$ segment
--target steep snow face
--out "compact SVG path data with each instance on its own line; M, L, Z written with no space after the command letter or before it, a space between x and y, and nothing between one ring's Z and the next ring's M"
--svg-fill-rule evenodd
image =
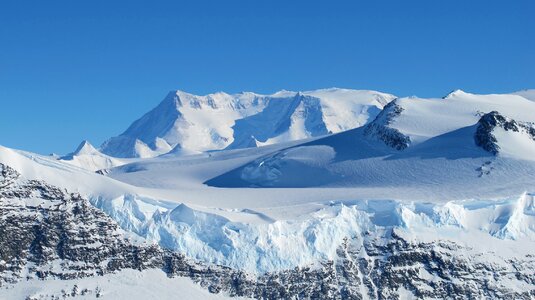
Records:
M226 148L231 149L250 147L256 145L265 145L335 133L362 126L375 117L386 104L393 100L394 96L371 91L360 91L341 89L325 89L294 94L291 99L285 98L271 100L262 112L244 119L238 120L233 127L234 133L234 142Z
M109 156L104 154L99 151L92 145L87 141L83 141L74 152L64 156L57 158L70 164L81 168L86 170L93 171L108 169L130 163L134 161L131 159L121 159Z
M154 109L132 124L124 133L105 142L101 147L103 153L117 157L151 157L166 153L173 149L182 149L174 154L214 150L244 148L289 141L333 133L361 126L375 117L384 106L395 97L391 95L372 91L362 91L333 88L299 93L283 91L270 95L261 95L247 92L231 95L224 93L211 94L204 96L197 96L180 91L172 92Z

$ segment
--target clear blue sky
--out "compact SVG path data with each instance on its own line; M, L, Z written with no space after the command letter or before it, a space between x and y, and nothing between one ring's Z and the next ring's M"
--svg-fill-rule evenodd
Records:
M1 0L0 7L0 144L46 154L52 152L65 153L73 150L83 138L99 145L106 138L120 133L135 119L156 105L169 90L176 89L203 94L222 90L228 92L251 91L270 93L281 89L302 90L336 86L360 89L374 89L400 95L441 96L456 88L479 93L506 92L535 87L535 1L454 0L388 1L71 1L49 1Z

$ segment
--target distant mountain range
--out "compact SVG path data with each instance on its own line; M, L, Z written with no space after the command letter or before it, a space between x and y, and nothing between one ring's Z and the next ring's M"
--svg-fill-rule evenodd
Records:
M245 148L284 142L335 133L364 125L375 117L385 105L396 97L392 95L373 91L352 90L332 88L305 92L281 91L271 95L263 95L247 92L232 95L220 92L203 96L199 96L179 91L170 92L158 106L137 120L123 133L106 141L100 148L103 153L111 156L125 158L139 157L143 158L157 156L171 151L176 154L188 154L214 150Z

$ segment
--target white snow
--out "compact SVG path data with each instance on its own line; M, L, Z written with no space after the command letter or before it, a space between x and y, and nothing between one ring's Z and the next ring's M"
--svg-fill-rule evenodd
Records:
M101 148L103 153L118 157L152 157L166 153L177 146L181 149L192 152L201 152L209 150L219 150L229 147L233 149L291 141L345 130L363 125L377 114L383 106L396 97L388 94L371 91L363 91L331 88L317 91L297 92L282 91L271 95L263 95L247 92L231 95L222 92L203 96L199 96L180 91L172 92L154 109L132 124L124 133L105 142ZM179 151L174 154L184 154Z
M527 89L525 90L524 90L513 93L514 95L518 95L523 97L529 100L535 101L535 89Z
M531 122L535 122L535 103L520 96L505 94L477 95L458 90L446 96L444 99L425 99L413 97L403 98L398 99L397 103L404 109L400 116L396 118L391 126L392 127L411 137L413 144L420 143L430 138L438 136L459 129L473 125L477 122L482 114L497 111L501 114L518 121Z
M135 161L135 159L122 159L109 156L102 153L93 146L87 141L83 141L79 146L74 152L62 157L57 158L70 164L90 171L94 171L108 169L130 163Z
M4 286L0 288L0 299L23 300L34 297L30 299L53 299L57 297L62 300L63 291L68 295L68 299L127 299L131 300L160 299L189 299L193 300L216 299L231 299L223 294L213 294L209 292L185 277L169 278L160 270L149 269L141 272L136 270L127 269L119 272L95 277L70 280L56 280L52 279L42 280L37 279L23 280L13 285ZM100 296L96 298L97 291ZM76 292L73 296L73 288ZM245 299L243 298L231 298L235 299Z
M518 159L535 160L535 140L526 135L524 131L516 132L506 131L501 128L496 128L493 132L493 134L496 138L500 147L500 155Z

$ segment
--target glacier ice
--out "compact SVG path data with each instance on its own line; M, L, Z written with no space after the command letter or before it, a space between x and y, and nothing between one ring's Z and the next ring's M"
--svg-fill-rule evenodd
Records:
M430 203L384 200L332 201L301 220L274 220L265 224L254 224L232 221L222 216L193 209L184 204L173 207L159 207L135 196L123 197L107 203L93 199L93 203L117 220L122 227L163 246L184 253L189 257L206 262L220 264L254 273L261 273L289 269L300 266L313 265L318 262L336 258L336 249L347 239L363 242L367 235L373 232L383 232L394 229L412 232L415 237L428 235L436 239L454 239L457 234L485 233L489 239L515 240L522 239L535 240L535 195L524 193L518 197L499 201L470 200L441 203Z

